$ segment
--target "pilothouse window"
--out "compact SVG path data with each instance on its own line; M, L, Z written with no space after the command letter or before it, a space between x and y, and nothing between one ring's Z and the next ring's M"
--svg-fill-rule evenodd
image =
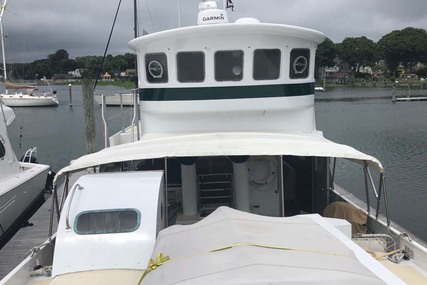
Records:
M292 79L307 78L309 74L310 53L310 49L292 49L290 56L290 78Z
M203 82L205 78L205 57L203 52L197 52L179 52L177 55L177 72L179 82Z
M151 83L164 83L168 82L168 81L167 59L166 54L162 53L151 53L145 55L146 77L148 82Z
M77 234L85 235L94 234L123 233L135 231L140 225L140 214L138 210L134 209L110 209L108 210L86 211L81 213L76 217L75 226L75 230Z
M215 54L215 79L218 81L238 81L242 80L243 76L243 56L244 54L242 50L231 50L229 51L217 51Z
M278 79L280 75L280 67L281 53L279 49L258 49L254 51L254 54L253 78L256 80L271 80Z

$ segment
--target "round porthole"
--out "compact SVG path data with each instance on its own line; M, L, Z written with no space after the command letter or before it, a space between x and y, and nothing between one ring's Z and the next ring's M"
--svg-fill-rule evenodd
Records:
M308 61L306 57L304 56L299 56L294 60L293 65L293 69L295 74L302 74L306 70L308 65Z
M150 74L153 78L162 78L164 70L162 65L159 61L155 60L152 60L154 61L149 62L148 66L148 70Z
M248 163L248 169L249 179L252 184L258 186L263 186L267 185L271 183L275 177L276 172L275 161L273 157L252 157Z

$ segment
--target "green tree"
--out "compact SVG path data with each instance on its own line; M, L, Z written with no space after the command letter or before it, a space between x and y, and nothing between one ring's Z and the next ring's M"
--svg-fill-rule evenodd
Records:
M78 68L80 68L84 70L82 76L82 77L87 78L92 78L92 79L96 78L96 76L99 70L102 60L102 56L85 56L83 57L77 57L75 60L77 64Z
M50 78L52 77L54 73L50 66L49 61L46 59L40 59L42 60L37 60L32 62L33 69L36 74L38 74L38 78L47 77L45 78Z
M126 59L126 64L125 69L134 69L136 66L136 58L135 54L131 53L127 53L124 55L125 61Z
M54 73L63 73L67 71L67 70L63 69L69 59L69 55L67 51L63 49L59 49L61 50L57 50L54 54L49 54L47 58L51 69Z
M315 63L316 77L319 78L318 72L326 67L333 67L335 64L335 60L337 56L337 49L335 44L328 38L326 38L324 42L320 44L319 45L316 51L316 59Z
M345 38L343 42L338 45L338 57L350 65L354 74L359 71L361 67L368 66L373 66L379 58L379 54L377 46L373 41L369 39L364 36L356 38Z
M111 69L115 71L120 71L118 72L125 70L127 67L127 63L126 59L124 55L117 55L109 62Z
M390 70L391 74L398 76L397 69L401 62L407 73L415 63L421 62L426 63L427 61L427 32L423 29L409 27L402 30L396 30L384 36L379 40L378 44L387 66Z

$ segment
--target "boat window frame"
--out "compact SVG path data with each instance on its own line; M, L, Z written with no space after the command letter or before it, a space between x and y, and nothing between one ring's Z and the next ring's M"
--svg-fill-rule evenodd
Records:
M240 49L237 49L233 50L219 50L214 53L214 74L215 80L219 82L230 81L239 81L243 80L244 72L244 54L245 56L244 50ZM218 56L222 53L224 54L227 53L238 53L240 54L238 58L236 56L236 61L239 60L242 62L236 63L238 64L240 63L240 66L233 64L236 62L230 62L233 63L229 66L221 66L221 71L217 64L220 60L217 59L217 54ZM231 78L219 78L220 76L224 76L224 72L227 68L232 67L231 70L232 75L233 74L234 78L230 77ZM234 68L240 68L240 73L238 74L234 73L237 72Z
M276 80L280 78L282 71L281 67L282 59L282 50L278 48L258 48L253 51L253 79L258 81L263 80ZM267 51L271 52L274 51L278 51L278 58L279 60L275 67L276 67L276 70L274 76L270 76L271 74L264 73L263 76L258 76L257 77L256 72L258 68L256 68L257 61L257 57L256 53L260 52L263 51ZM264 54L262 59L261 57L259 63L264 63L263 69L265 70L269 68L265 66L265 63L268 62L272 63L273 62L271 60L267 61L265 60L268 59L268 56ZM269 65L273 66L272 64Z
M167 83L169 81L168 74L167 56L166 53L162 52L158 52L156 53L149 53L145 54L144 58L146 77L147 82L151 84ZM153 71L156 67L160 69L160 74L158 75L154 74L150 69L150 65Z
M6 151L5 142L4 138L0 135L0 160L3 160L4 159L6 155Z
M135 208L115 208L113 209L107 209L87 210L83 211L77 214L74 221L74 225L73 228L76 234L81 235L90 235L111 234L115 234L130 233L136 231L141 225L141 214L139 210ZM104 230L92 231L83 231L79 230L78 225L79 218L84 215L91 214L107 213L111 213L126 212L126 211L130 211L136 213L135 227L130 227L125 230L115 231L109 231L105 229Z
M289 57L290 61L289 62L289 78L292 79L305 79L309 77L310 75L310 56L311 50L308 48L293 48L290 52ZM303 71L298 71L296 70L298 62L297 61L300 60L305 61L306 66L305 67Z
M204 52L202 51L181 51L176 53L176 70L177 78L178 82L183 83L200 83L205 81L206 77L206 57ZM179 77L185 73L183 72L180 73L180 67L184 64L178 56L183 55L188 56L193 54L202 55L202 59L201 63L202 70L198 70L197 72L192 72L198 76L202 75L202 79L197 78L189 79L182 79ZM193 64L196 63L199 63L195 60L190 62ZM194 70L194 65L190 70ZM182 70L182 71L187 70L187 68L183 69Z

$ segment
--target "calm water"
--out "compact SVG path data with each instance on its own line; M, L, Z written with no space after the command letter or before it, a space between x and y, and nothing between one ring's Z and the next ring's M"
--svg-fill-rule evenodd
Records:
M425 240L427 240L427 223L423 220L427 213L427 178L425 174L427 163L427 102L411 102L391 103L391 89L365 89L338 89L316 94L316 112L317 128L323 131L326 138L341 143L347 144L376 157L382 162L386 172L387 185L392 219ZM81 86L72 86L73 108L69 108L69 99L68 86L55 86L61 105L56 108L15 108L16 118L10 129L11 140L19 157L31 146L38 146L38 158L40 162L52 165L54 171L58 171L73 159L85 154L86 150L83 107ZM361 181L363 175L360 168L347 163L339 163L337 170L342 174L336 178L338 182L361 198L364 196L364 185L355 181ZM96 105L97 144L100 149L102 145L101 110ZM122 124L119 119L109 121L111 126L110 134L119 130ZM108 107L108 117L119 113L120 107ZM130 114L124 124L130 124ZM114 90L123 91L117 88L108 87Z
M365 88L367 89L336 89L320 94L316 94L316 113L317 127L324 132L325 137L337 142L350 145L357 149L374 156L381 161L385 170L389 204L392 219L427 242L427 224L425 220L427 213L427 102L406 102L392 103L390 98L391 90ZM339 165L338 171L343 174L336 178L338 182L361 198L364 198L364 185L355 181L362 181L363 174L359 167L350 167L349 164Z

